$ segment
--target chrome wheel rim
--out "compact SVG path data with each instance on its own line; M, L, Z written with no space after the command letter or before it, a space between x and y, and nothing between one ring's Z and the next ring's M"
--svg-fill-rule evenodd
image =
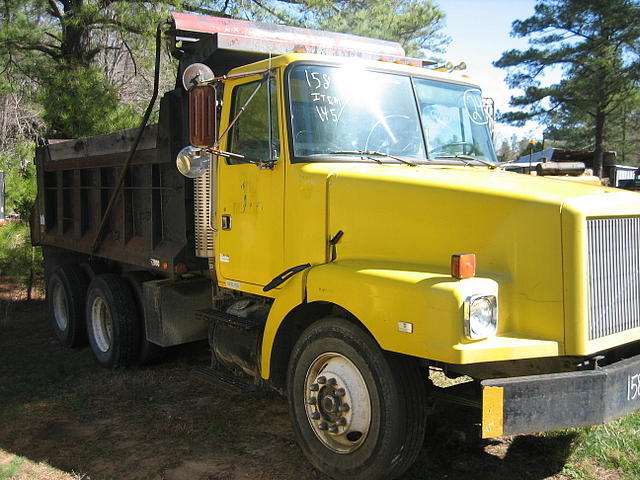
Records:
M69 311L65 293L62 285L59 281L55 281L51 292L54 318L57 326L61 331L66 331L69 324Z
M367 437L371 423L371 401L367 386L361 373L352 361L340 353L329 352L320 355L312 362L306 374L304 387L305 391L304 397L305 409L310 426L317 437L328 449L340 454L349 454L361 447Z
M91 319L93 334L96 346L101 352L106 353L111 347L113 339L113 322L105 301L100 297L96 297L93 301L91 309Z

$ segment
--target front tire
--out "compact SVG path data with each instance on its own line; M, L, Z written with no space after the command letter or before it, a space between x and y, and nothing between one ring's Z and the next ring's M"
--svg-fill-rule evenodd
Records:
M112 367L129 366L137 360L140 346L140 337L139 320L135 302L128 282L120 276L112 274L103 274L95 277L88 288L86 306L87 332L91 349L97 362L104 367Z
M415 359L382 351L372 337L358 326L342 318L328 317L312 325L301 335L292 352L289 365L287 381L289 403L294 429L303 452L318 469L337 480L380 480L397 478L413 464L423 444L426 422L426 403L425 380Z

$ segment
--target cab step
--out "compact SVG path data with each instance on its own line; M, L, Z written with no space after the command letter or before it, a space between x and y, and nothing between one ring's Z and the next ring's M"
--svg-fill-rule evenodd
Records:
M203 320L224 323L232 327L244 330L252 330L264 326L264 320L257 318L245 318L241 317L221 311L208 308L196 312L196 318Z
M191 377L200 381L222 387L223 389L237 393L252 393L258 391L258 386L248 383L226 371L216 369L209 367L198 367L191 370Z

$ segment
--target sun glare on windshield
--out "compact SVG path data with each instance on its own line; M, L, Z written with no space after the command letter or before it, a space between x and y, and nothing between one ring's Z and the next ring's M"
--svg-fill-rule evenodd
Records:
M448 154L480 155L487 160L493 160L486 147L490 139L486 125L482 123L484 112L475 110L475 95L464 92L470 88L441 82L422 83L423 79L413 79L409 76L370 71L354 68L299 64L289 69L288 82L294 158L300 161L333 161L336 153L372 151L412 161L426 161L433 156L427 153L443 151Z

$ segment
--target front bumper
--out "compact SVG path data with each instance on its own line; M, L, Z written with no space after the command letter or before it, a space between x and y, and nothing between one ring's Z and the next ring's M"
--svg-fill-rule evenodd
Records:
M640 408L640 355L594 370L485 380L481 382L482 390L482 438L498 436L537 432L605 423Z

